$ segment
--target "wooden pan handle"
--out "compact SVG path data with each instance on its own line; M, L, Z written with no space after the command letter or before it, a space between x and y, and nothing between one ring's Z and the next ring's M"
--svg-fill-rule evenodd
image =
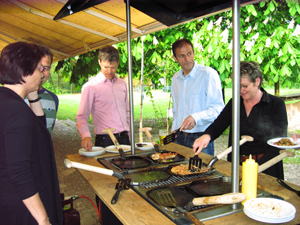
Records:
M103 129L102 132L104 133L108 133L111 139L117 148L118 149L120 148L120 144L119 143L112 132L116 130L113 128L106 128L108 129Z
M229 194L219 195L220 196L204 197L194 198L193 200L193 204L197 206L197 205L201 205L220 204L232 204L241 202L245 200L246 199L246 195L243 193L227 193Z
M217 155L217 158L220 159L224 157L230 153L231 151L232 153L232 146L228 148L224 151ZM239 145L241 145L248 141L253 141L253 138L251 136L247 136L245 135L243 136L242 137L242 138L239 143Z
M151 132L152 128L148 127L144 127L146 128L140 128L139 131L144 131L152 143L154 147L157 143L153 140L153 138L151 134L150 135L149 129Z
M258 173L260 173L265 170L277 163L286 157L294 157L295 155L295 153L287 150L281 150L279 155L266 162L258 167Z
M64 163L67 168L71 168L71 167L79 169L81 169L89 171L98 173L112 176L114 171L112 170L107 169L98 167L85 164L71 161L69 159L65 159L64 162Z

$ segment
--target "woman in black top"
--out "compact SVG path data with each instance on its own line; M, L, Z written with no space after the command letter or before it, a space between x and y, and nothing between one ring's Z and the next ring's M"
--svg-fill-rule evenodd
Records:
M269 94L261 87L262 79L262 73L259 65L255 62L241 62L240 69L241 82L240 91L241 98L240 101L240 135L248 135L254 138L254 142L247 142L240 147L241 162L248 158L250 154L258 162L259 166L279 154L279 149L268 145L267 140L278 137L287 137L287 114L284 101L279 98ZM232 146L232 131L231 127L232 119L232 99L231 99L217 118L206 130L203 135L194 142L193 148L197 155L202 149L206 147L209 142L214 140L222 134L229 125L230 127L228 146ZM266 174L283 179L283 166L281 161L263 172ZM228 156L228 161L231 161L231 153ZM195 150L199 147L198 151Z
M41 58L46 55L39 45L23 42L16 42L7 46L2 50L0 60L0 82L3 86L0 89L0 103L1 107L0 112L0 223L10 225L31 225L36 224L43 225L56 224L58 225L63 224L63 217L57 173L51 137L46 127L46 122L44 113L39 100L37 91L41 83L45 67L41 66ZM30 103L30 107L23 101L26 95Z

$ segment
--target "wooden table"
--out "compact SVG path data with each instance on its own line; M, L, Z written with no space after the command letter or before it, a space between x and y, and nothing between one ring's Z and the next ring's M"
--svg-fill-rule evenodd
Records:
M111 200L116 191L115 186L118 180L114 177L78 169L79 171L88 182L100 198L107 206L119 219L124 225L155 225L162 224L167 225L176 224L169 219L131 189L121 191L117 204L113 205L111 204ZM300 197L293 192L281 186L276 180L277 179L262 173L258 175L258 188L281 197L286 201L294 205L297 211L294 220L284 224L300 224ZM237 224L241 225L258 224L265 224L251 219L242 212L240 212L203 222L205 225L216 224ZM189 148L173 143L171 143L165 146L165 150L178 152L188 158L194 156L193 150ZM74 155L67 155L67 158L73 161L95 166L104 167L94 158L90 158L76 154ZM214 164L214 168L221 173L228 176L231 176L231 163L224 160L220 160ZM207 164L213 156L201 153L199 155L203 162ZM291 183L286 182L297 190L300 190L300 187ZM101 155L100 157L105 157L113 155L106 153L105 155ZM240 177L242 173L241 166L240 168Z

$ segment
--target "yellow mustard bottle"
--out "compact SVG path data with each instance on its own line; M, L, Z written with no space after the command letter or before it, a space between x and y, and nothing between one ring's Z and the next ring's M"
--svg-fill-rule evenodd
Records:
M257 197L257 184L258 168L258 164L253 160L251 155L250 154L249 158L244 161L242 165L242 194L243 192L246 196L246 199L241 203L244 204L247 200L252 199Z

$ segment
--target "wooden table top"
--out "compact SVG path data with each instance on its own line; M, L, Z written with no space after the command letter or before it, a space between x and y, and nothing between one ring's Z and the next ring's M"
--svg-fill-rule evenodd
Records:
M153 225L162 224L167 225L176 224L168 218L131 189L121 191L118 202L114 205L111 204L111 200L116 191L115 186L118 181L115 177L104 175L97 173L79 169L79 171L91 186L95 192L107 206L119 219L123 224L134 225ZM258 188L260 189L281 197L286 201L294 205L297 211L294 220L284 224L300 224L300 213L300 197L295 193L285 188L278 183L275 178L262 173L258 174ZM205 221L203 223L207 225L221 223L219 224L237 224L241 225L256 224L265 224L254 220L245 215L244 212L240 212L218 218ZM189 148L173 143L164 146L166 150L177 152L187 158L194 156L193 150ZM66 155L69 160L103 168L103 166L94 158L90 158L77 154L72 155ZM227 176L231 176L231 163L224 160L219 160L214 164L214 168L219 172ZM200 153L199 156L206 165L213 157L204 153ZM299 191L300 187L294 184L287 182L289 185ZM98 157L108 157L116 154L106 153ZM242 173L242 169L240 166L240 177ZM140 151L136 151L138 154Z

